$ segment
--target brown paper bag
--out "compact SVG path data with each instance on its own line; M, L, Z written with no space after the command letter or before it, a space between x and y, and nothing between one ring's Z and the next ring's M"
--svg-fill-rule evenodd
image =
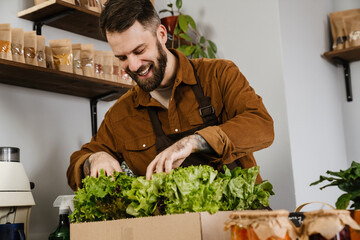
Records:
M116 82L120 82L120 62L118 58L113 55L113 68L112 81Z
M46 63L45 46L45 38L46 37L37 35L36 37L37 39L37 49L36 54L38 65L38 66L46 68Z
M81 44L72 44L73 62L73 72L80 75L83 75L83 72L81 64Z
M350 47L360 46L360 12L357 14L356 14L349 16L345 16L344 18L345 28L345 32L348 39L349 44L349 48Z
M346 28L345 19L360 14L360 9L349 9L351 10L347 10L335 12L330 13L329 16L331 29L333 41L333 50L338 50L349 47L349 34L352 31Z
M104 79L104 56L103 51L99 51L97 50L95 51L94 60L94 75L95 77L100 79Z
M80 53L81 63L83 74L84 76L93 77L94 77L94 45L92 44L81 44L81 51Z
M8 24L0 24L0 57L1 59L12 60L11 47L11 28L10 24L6 23Z
M46 63L46 68L53 69L55 69L53 58L52 51L50 47L49 46L45 46L45 51L46 59L45 57Z
M88 0L88 3L87 8L92 11L97 12L99 12L100 14L101 10L101 6L99 0Z
M30 64L36 66L38 65L36 56L37 48L37 41L36 32L34 31L28 31L24 32L24 51L25 63Z
M114 55L112 51L104 51L103 54L103 61L104 79L111 81L112 81L113 67L113 61Z
M73 71L73 62L72 47L71 40L69 39L61 39L59 40L50 40L49 43L50 46L52 51L55 69L66 72L72 73Z
M22 28L12 28L11 31L11 44L12 60L18 62L25 63L24 52L24 32Z

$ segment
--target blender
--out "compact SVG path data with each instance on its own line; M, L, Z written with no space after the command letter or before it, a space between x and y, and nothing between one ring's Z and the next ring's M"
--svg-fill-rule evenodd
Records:
M35 184L30 183L23 166L20 162L20 149L15 147L0 147L0 224L5 224L9 223L12 224L23 223L25 235L28 236L31 207L35 205L34 199L31 190Z

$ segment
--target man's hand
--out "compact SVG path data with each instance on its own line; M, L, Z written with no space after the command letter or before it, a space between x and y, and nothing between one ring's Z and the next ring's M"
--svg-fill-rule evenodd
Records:
M105 174L108 176L113 175L113 171L122 172L119 162L109 154L105 152L98 152L93 154L88 158L84 164L83 169L85 176L87 176L98 177L100 173L100 169L103 169Z
M154 160L148 165L146 173L146 179L150 180L153 173L164 172L164 171L168 174L171 170L180 166L183 162L191 153L198 152L209 152L213 151L209 145L204 138L197 134L195 134L183 138L164 150L156 156Z

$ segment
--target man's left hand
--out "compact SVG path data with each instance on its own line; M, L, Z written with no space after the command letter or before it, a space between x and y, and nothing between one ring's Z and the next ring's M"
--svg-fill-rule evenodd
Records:
M210 147L204 139L199 134L194 134L183 138L164 150L156 156L154 160L148 165L146 173L146 179L150 180L153 173L164 172L168 174L171 170L180 166L183 162L191 153L195 152L204 151L208 151Z

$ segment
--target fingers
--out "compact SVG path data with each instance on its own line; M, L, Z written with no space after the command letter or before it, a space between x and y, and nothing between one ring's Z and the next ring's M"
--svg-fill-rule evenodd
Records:
M99 152L94 154L89 157L90 165L90 176L93 177L98 177L100 174L100 170L103 169L105 174L105 175L109 176L113 175L114 171L121 172L122 172L121 166L120 166L119 162L110 155L104 152Z
M146 173L146 179L149 180L150 180L152 175L154 172L157 162L156 163L156 158L148 165Z

